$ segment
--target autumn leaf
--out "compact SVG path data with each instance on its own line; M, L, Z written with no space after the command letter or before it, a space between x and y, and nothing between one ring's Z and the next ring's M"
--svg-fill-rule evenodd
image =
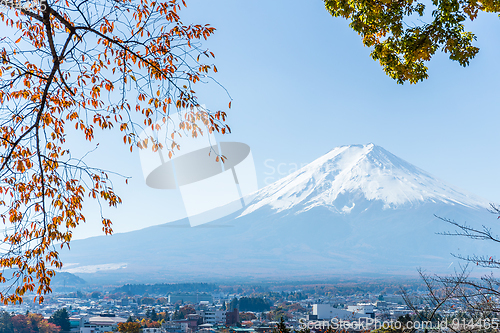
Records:
M44 296L52 291L50 286L53 277L63 264L56 249L70 247L74 229L87 220L82 208L86 200L97 200L101 206L117 207L123 202L113 187L113 178L96 166L87 166L86 161L72 158L69 147L84 145L84 141L94 141L98 130L112 131L117 140L121 139L132 153L134 146L143 149L163 150L172 159L174 149L181 149L176 142L164 146L152 137L142 142L139 133L144 125L154 131L168 130L170 107L176 108L188 119L184 127L196 137L204 132L195 126L195 119L213 119L216 131L225 132L225 117L210 118L214 113L201 107L193 87L213 67L196 60L198 43L212 35L216 29L208 25L184 26L179 16L182 5L176 1L165 0L156 2L141 0L115 3L77 0L53 4L44 2L45 9L12 9L12 16L0 15L0 20L7 28L0 29L2 44L0 51L0 113L7 115L0 125L1 148L0 165L0 215L5 225L4 246L7 250L0 256L0 282L5 283L6 291L0 293L1 303L19 303L27 293L35 293L37 302L43 302ZM101 214L102 232L112 234L112 221ZM81 141L67 135L68 128L82 132ZM22 35L14 42L9 39L13 27ZM129 76L135 90L130 94ZM95 6L99 6L99 15L93 15ZM30 57L18 56L28 52ZM120 37L112 32L119 31ZM16 45L23 39L22 46Z

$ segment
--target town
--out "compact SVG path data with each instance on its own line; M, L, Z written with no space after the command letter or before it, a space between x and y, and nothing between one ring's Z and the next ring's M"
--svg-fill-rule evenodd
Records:
M365 289L381 289L383 284L361 289L359 282L351 284L326 284L254 285L238 285L220 286L208 283L161 284L149 285L126 285L105 291L87 291L56 292L48 297L44 303L40 304L27 300L21 304L4 306L3 311L13 317L36 313L52 323L56 313L59 318L62 311L67 319L65 332L93 333L104 332L183 333L207 332L242 333L272 333L280 323L291 330L325 331L329 328L349 328L353 331L365 331L381 328L384 323L393 323L402 319L407 321L414 312L407 304L395 285L389 282L383 291L370 292ZM409 284L413 294L418 295L418 284ZM430 308L430 304L421 302L416 306L420 309Z

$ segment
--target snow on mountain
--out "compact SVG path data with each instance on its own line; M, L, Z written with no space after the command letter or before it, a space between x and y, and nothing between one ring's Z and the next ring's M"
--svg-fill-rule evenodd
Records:
M343 214L350 213L359 201L363 199L370 201L382 201L384 209L395 208L414 205L426 202L456 204L471 208L482 208L490 206L488 201L458 189L432 176L423 170L403 160L380 147L371 143L366 145L354 145L338 147L299 170L257 192L254 201L241 215L246 215L264 206L269 206L277 212L293 210L297 213L307 211L315 207L322 206L326 207L332 211Z
M439 235L454 228L435 216L446 217L478 228L496 222L496 217L487 211L488 201L467 193L443 182L378 146L369 144L338 147L296 172L256 192L252 203L243 211L192 229L187 219L152 227L108 237L96 237L72 242L71 250L61 254L70 271L81 274L86 280L111 277L123 281L162 281L167 277L173 281L219 279L313 278L323 279L333 274L415 274L415 267L422 267L433 272L452 273L460 264L450 253L466 255L497 253L496 244L458 237Z

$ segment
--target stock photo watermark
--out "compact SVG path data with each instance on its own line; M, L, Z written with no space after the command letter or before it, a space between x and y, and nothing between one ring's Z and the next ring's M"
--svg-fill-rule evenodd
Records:
M140 149L140 156L141 164L146 185L154 189L169 190L179 190L191 227L199 226L226 216L235 212L248 205L251 201L250 194L258 190L255 168L251 150L247 144L239 142L217 142L214 134L209 131L201 121L197 125L205 130L206 135L194 138L187 132L175 139L181 148L170 156L168 151L161 148L155 151L148 149ZM175 115L171 115L167 126L160 124L152 129L146 129L140 136L141 140L155 138L161 142L168 142L172 130L179 130L179 125L184 119L181 113ZM220 159L215 156L224 156L225 160Z
M264 179L264 183L266 186L273 183L279 179L297 171L309 164L307 163L296 163L292 162L290 163L278 162L273 159L266 159L264 162L265 169L264 174L266 176Z
M494 319L463 319L456 318L439 321L411 321L403 322L396 320L383 321L371 318L360 318L352 321L335 318L329 320L319 320L309 321L302 317L299 321L299 329L322 330L333 329L350 330L348 329L359 330L390 329L427 330L448 330L450 329L455 331L460 330L486 330L491 329L498 330L500 326L498 321Z
M37 10L45 11L46 7L46 0L34 0L22 1L4 0L0 0L0 8L3 9L29 10L34 10L39 9Z

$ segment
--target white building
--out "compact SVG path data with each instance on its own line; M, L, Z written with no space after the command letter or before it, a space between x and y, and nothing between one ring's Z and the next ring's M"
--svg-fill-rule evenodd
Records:
M167 321L162 324L162 328L165 332L176 333L190 333L191 329L189 329L187 321L183 322L184 321Z
M331 304L313 304L313 315L317 316L317 320L330 320L334 318L345 320L361 318L369 317L365 314L362 314L341 309L334 308Z
M112 332L117 330L118 324L122 322L126 322L125 318L118 317L96 316L94 317L90 317L86 323L80 328L80 333L93 333Z
M400 306L394 309L390 310L390 314L392 317L397 319L399 316L403 316L410 313L411 312L407 307L403 306Z
M366 317L374 318L374 308L373 304L369 303L357 303L357 305L352 306L348 306L347 312L348 311L353 313L362 314Z
M202 310L197 312L198 315L202 318L204 323L209 324L215 325L216 324L225 324L226 322L226 311L218 310Z
M80 329L80 333L95 333L99 331L96 331L96 327L95 326L91 327L92 326L88 326L84 327L81 327Z
M163 333L166 331L161 328L142 328L141 331L143 333Z

